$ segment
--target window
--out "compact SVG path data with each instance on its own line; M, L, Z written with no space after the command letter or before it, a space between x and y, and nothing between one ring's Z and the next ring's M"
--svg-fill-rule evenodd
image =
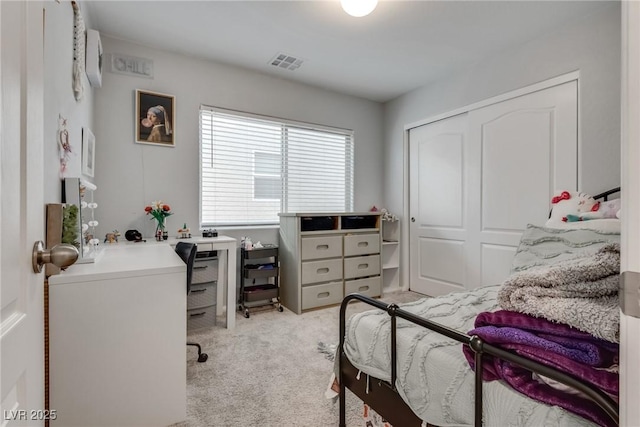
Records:
M233 225L267 225L279 223L278 212L351 212L353 205L353 131L301 123L210 107L200 106L201 185L201 227Z

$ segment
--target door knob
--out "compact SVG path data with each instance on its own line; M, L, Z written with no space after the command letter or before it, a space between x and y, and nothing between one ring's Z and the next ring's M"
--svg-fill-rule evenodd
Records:
M411 217L411 222L415 222L415 217Z
M63 269L75 263L79 256L79 251L75 246L68 244L58 244L49 249L44 249L44 243L41 241L37 241L34 245L32 255L32 265L35 273L40 273L44 264L51 263Z

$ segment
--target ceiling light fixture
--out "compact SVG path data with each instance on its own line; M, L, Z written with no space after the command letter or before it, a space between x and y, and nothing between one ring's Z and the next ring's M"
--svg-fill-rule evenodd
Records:
M362 17L367 15L371 13L377 6L378 0L341 0L341 4L344 11L350 15L356 17Z

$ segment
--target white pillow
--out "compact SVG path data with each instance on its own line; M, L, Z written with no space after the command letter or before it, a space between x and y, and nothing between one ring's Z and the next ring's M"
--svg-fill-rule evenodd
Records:
M612 199L614 200L604 201L600 203L599 211L603 213L603 218L620 218L618 213L621 207L621 199Z

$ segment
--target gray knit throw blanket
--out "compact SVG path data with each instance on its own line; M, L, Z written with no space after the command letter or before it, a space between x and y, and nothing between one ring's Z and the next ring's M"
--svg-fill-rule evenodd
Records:
M603 247L593 255L561 261L557 263L533 268L512 274L504 283L498 294L498 304L504 309L544 318L548 320L566 324L608 341L619 343L619 305L618 296L620 261L620 248L618 244L612 243Z

